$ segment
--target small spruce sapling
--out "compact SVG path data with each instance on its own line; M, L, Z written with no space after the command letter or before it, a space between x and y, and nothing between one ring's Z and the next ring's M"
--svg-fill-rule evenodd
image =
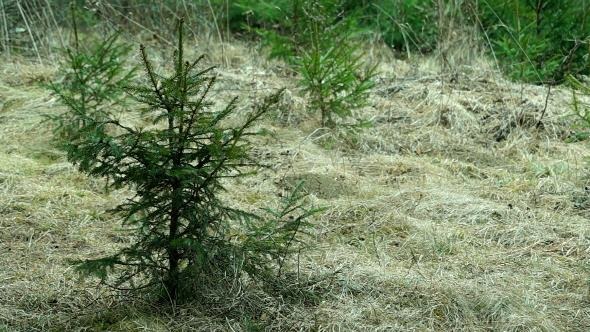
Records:
M366 66L364 53L358 51L361 45L353 40L353 31L361 31L355 24L355 17L345 15L347 4L339 0L310 0L300 1L296 0L275 8L270 17L281 18L280 30L257 29L265 45L269 47L271 58L281 58L290 64L301 76L300 84L310 100L309 110L321 113L321 125L332 128L336 126L334 115L343 118L351 116L353 111L366 105L370 91L374 86L373 80L376 75L376 66ZM269 5L256 2L244 1L242 7L248 8L258 16L269 13L263 9ZM360 125L367 125L367 121L361 121Z
M302 77L301 83L304 91L309 95L311 109L320 111L321 117L321 125L332 128L336 126L334 115L344 118L352 115L352 111L366 105L370 91L374 86L373 80L376 74L376 66L365 66L363 54L358 52L359 45L350 41L350 29L338 27L346 22L335 22L329 11L316 1L312 1L307 8L306 23L307 31L304 35L308 38L308 47L302 50L298 63L298 67Z
M318 210L306 208L299 188L284 201L282 207L259 215L231 207L219 198L226 179L243 176L245 169L258 165L249 155L250 138L257 134L251 130L252 125L278 103L283 90L269 96L252 110L239 125L231 126L225 121L237 108L237 98L232 99L223 109L215 109L208 96L216 80L212 67L202 67L203 55L192 62L184 61L182 20L178 24L178 42L170 75L156 73L145 48L141 46L141 57L147 78L144 84L126 88L128 93L145 107L139 110L144 118L152 120L148 125L135 127L121 122L108 113L99 117L88 117L90 131L84 131L72 144L74 153L67 155L81 171L90 175L110 179L109 186L117 188L125 186L135 190L135 195L113 210L134 232L134 243L111 256L79 262L78 268L84 273L97 276L117 287L136 289L162 285L166 298L176 301L180 296L187 295L194 285L222 270L222 274L233 273L238 281L241 273L247 273L254 280L269 281L273 271L280 271L286 256L290 254L302 231L309 225L306 220ZM109 278L113 269L119 272L115 279Z
M130 84L136 73L136 68L128 66L125 61L132 49L118 41L118 33L113 34L100 42L90 39L84 41L85 47L81 46L82 42L79 36L77 28L76 11L72 7L72 18L74 46L65 48L65 60L60 69L64 73L59 81L51 82L48 87L68 109L59 115L49 115L48 117L55 125L55 134L59 139L61 147L69 153L75 153L75 147L83 136L92 131L91 125L95 123L96 119L107 119L117 109L124 105L124 87Z

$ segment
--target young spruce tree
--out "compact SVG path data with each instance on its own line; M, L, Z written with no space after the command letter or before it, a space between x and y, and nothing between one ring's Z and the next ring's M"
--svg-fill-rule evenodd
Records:
M370 91L374 86L374 78L376 74L376 66L367 67L364 62L364 54L357 52L361 45L351 41L350 29L346 26L347 22L338 22L335 18L334 9L327 8L319 1L310 1L306 8L306 19L308 47L303 50L299 62L299 70L302 76L301 85L310 98L310 106L321 113L321 125L334 128L336 124L333 114L345 119L351 115L353 110L358 109L366 105Z
M293 19L297 32L292 40L295 50L294 66L301 75L300 85L309 97L309 108L320 113L322 126L333 128L337 125L335 116L344 119L352 115L354 110L358 110L367 104L367 100L371 91L375 84L376 66L368 66L365 61L366 55L359 51L362 45L351 38L351 34L356 30L352 19L343 15L344 2L337 0L307 0L293 8ZM367 124L364 120L359 124ZM282 44L277 41L276 45Z
M352 2L337 0L295 0L270 6L262 1L239 1L238 6L246 8L256 16L270 19L281 18L281 24L272 24L281 28L272 30L262 29L257 30L270 50L270 56L284 59L301 74L300 85L309 102L309 111L320 113L322 126L334 128L339 124L336 118L347 119L355 111L366 105L377 74L376 65L367 64L366 55L361 50L363 45L355 40L354 33L362 30L356 26L355 16L346 14L347 8L357 6ZM367 126L367 121L361 120L358 124Z
M83 172L93 176L106 177L112 187L130 187L136 195L114 209L135 232L133 244L108 257L81 262L79 268L86 273L99 276L106 281L112 270L118 270L114 284L134 289L163 285L167 296L174 301L202 279L220 271L231 272L239 281L239 274L246 273L254 280L271 280L272 271L280 273L285 257L294 250L293 244L298 241L298 233L308 225L306 219L318 210L307 209L303 203L300 187L283 201L283 205L277 209L267 209L264 216L230 207L219 198L224 179L242 176L244 168L258 165L249 155L250 143L247 139L257 133L251 131L251 126L278 102L282 91L268 97L248 114L239 126L229 126L225 120L236 110L237 99L233 99L222 109L213 108L209 96L216 80L212 67L201 67L203 55L192 62L186 61L183 50L182 20L178 24L178 44L170 75L156 73L145 48L141 46L141 57L146 76L145 84L126 88L130 95L145 107L140 110L142 118L152 120L147 126L136 126L123 123L112 114L106 113L97 118L89 117L78 139L69 145L68 157Z
M50 83L48 87L68 109L64 112L57 115L51 115L47 117L56 124L55 133L59 140L59 145L69 152L76 146L78 140L83 138L83 130L88 131L97 119L105 119L116 108L120 108L124 103L124 87L128 85L135 76L136 67L128 68L125 61L132 49L126 45L118 42L119 35L115 33L98 42L94 38L81 39L77 27L76 10L74 5L71 9L73 32L73 47L65 47L65 60L60 69L64 73L59 81Z

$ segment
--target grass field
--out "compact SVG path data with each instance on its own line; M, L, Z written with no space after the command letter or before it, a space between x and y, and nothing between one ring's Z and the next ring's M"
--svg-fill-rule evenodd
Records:
M254 208L275 202L277 195L302 179L313 203L328 208L314 219L315 229L308 249L297 258L300 273L308 275L333 275L318 285L319 301L299 302L262 297L254 290L243 290L242 302L234 304L232 313L206 303L173 307L156 306L138 297L122 297L91 279L81 280L70 265L71 260L98 257L130 241L117 219L104 212L129 195L124 191L104 192L104 182L81 175L51 143L52 130L43 115L64 110L41 84L54 78L56 67L47 61L43 66L22 58L5 58L0 65L0 331L194 331L238 331L242 330L327 331L590 331L589 269L590 247L588 168L585 158L590 154L588 143L565 143L573 124L570 112L571 93L567 88L555 87L547 100L546 113L538 126L548 93L544 87L512 83L502 78L490 63L476 58L443 70L435 57L398 61L376 46L369 54L381 60L377 87L360 115L373 121L373 127L354 135L343 129L334 131L318 130L318 116L305 113L305 101L298 93L297 81L283 63L266 61L252 47L238 42L224 46L223 60L216 44L190 51L211 53L210 62L229 64L219 69L218 101L223 102L238 94L244 106L281 87L288 88L280 109L260 124L274 135L260 139L255 152L269 167L256 175L228 185L227 199L242 207Z

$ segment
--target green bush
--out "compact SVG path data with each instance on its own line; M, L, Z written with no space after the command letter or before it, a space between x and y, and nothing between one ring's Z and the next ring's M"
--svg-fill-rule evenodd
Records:
M180 21L178 28L178 42L169 73L157 74L145 48L141 46L141 57L146 74L145 82L126 88L127 93L141 105L131 111L139 113L148 123L131 125L118 119L114 110L105 109L99 115L87 114L83 123L77 125L78 135L66 145L69 160L82 172L92 176L107 178L111 188L129 187L136 194L113 210L133 232L133 243L110 256L81 262L77 266L82 272L99 277L117 287L140 289L153 286L165 291L162 296L173 301L190 296L203 284L214 285L222 275L238 281L245 272L252 280L274 283L282 268L285 258L292 253L302 231L309 226L307 219L318 210L305 207L300 185L275 209L266 209L260 214L234 208L218 197L228 179L243 176L248 168L257 167L257 162L250 157L251 137L257 134L250 127L278 102L282 91L269 96L237 125L228 125L226 119L236 111L237 99L233 99L222 109L215 108L209 96L216 80L212 67L202 67L203 56L190 62L184 58L182 25ZM83 95L94 88L85 83L59 96ZM85 104L70 103L68 97L60 98L74 114L83 113Z
M255 29L256 33L262 37L263 46L270 48L270 58L280 58L295 66L300 62L299 58L304 51L309 49L318 42L318 36L313 34L315 29L325 29L324 34L342 40L351 36L353 32L353 21L350 17L344 16L342 4L339 0L301 0L285 4L276 9L278 17L265 23L264 19L258 20L259 27ZM330 38L323 38L319 41L324 46ZM256 17L257 11L251 10L252 15ZM249 7L257 9L261 10L257 7ZM264 18L271 19L265 16Z
M368 29L378 35L386 45L398 51L406 53L412 51L418 51L422 53L428 53L435 50L438 36L437 7L435 1L413 0L388 0L366 1L359 2L351 0L348 0L350 12L355 13L359 21L359 25Z
M583 44L589 45L587 39L590 35L590 21L586 18L590 8L590 2L577 0L552 1L546 0L529 1L525 0L488 0L479 2L479 13L485 30L492 42L493 50L507 74L514 79L537 83L558 83L563 81L567 74L590 74L590 60Z
M259 1L249 0L237 0L232 2L229 12L229 20L232 31L255 31L263 35L264 40L270 39L270 45L278 45L272 41L277 40L279 36L291 36L295 33L301 33L304 27L300 25L306 20L303 8L316 3L327 9L334 21L332 23L347 21L348 34L355 33L366 33L377 35L389 46L400 51L418 50L424 52L432 51L435 47L437 38L436 7L434 1L414 0L379 0L375 1L335 0L296 0L292 1L278 0Z

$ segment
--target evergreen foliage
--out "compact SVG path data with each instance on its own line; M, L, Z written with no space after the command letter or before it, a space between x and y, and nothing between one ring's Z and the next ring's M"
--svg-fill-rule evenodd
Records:
M291 36L295 33L301 33L302 8L312 3L317 3L335 13L332 25L343 20L353 24L348 27L354 32L371 32L379 36L388 46L400 51L418 50L424 52L433 50L436 45L438 29L436 24L436 5L435 1L411 0L376 0L371 1L363 0L300 0L289 1L281 0L266 1L248 0L238 0L232 1L228 14L228 21L232 30L241 32L254 30L263 36L263 40L270 41L270 45L276 45L273 41L282 37Z
M346 8L344 2L337 0L303 0L284 3L282 7L276 7L272 17L264 16L259 20L261 27L265 21L273 22L278 17L285 15L280 29L257 28L257 32L263 37L264 44L270 48L270 58L276 57L284 59L301 74L300 84L310 100L309 109L321 113L321 126L335 127L334 115L345 118L351 115L353 111L365 105L370 91L374 85L373 81L376 71L375 65L370 67L365 64L363 53L358 51L361 43L353 41L356 21L344 15ZM244 8L254 8L256 13L262 10L268 3L254 3L245 1L240 4Z
M141 46L141 57L146 76L145 83L125 88L129 95L144 106L136 111L151 123L133 126L122 122L109 109L87 114L85 104L72 102L94 88L84 81L70 90L70 85L63 86L59 95L75 116L61 121L78 120L78 113L84 113L83 121L75 124L78 134L66 146L69 160L76 164L79 170L89 175L108 178L111 188L129 187L135 191L135 195L113 210L134 233L134 243L111 256L79 262L81 272L97 276L116 286L134 289L163 285L164 295L173 301L186 296L202 281L214 275L231 275L238 279L245 272L252 280L269 281L278 276L285 260L299 241L299 233L309 226L307 218L319 210L305 207L300 186L287 196L280 207L258 214L233 207L218 197L228 179L244 176L247 170L258 165L249 155L250 138L258 134L250 128L277 103L283 91L271 95L253 109L239 125L233 126L225 124L237 108L237 97L220 110L216 109L209 97L216 80L213 67L202 67L203 55L192 62L185 61L183 46L183 31L181 20L178 25L178 42L170 74L157 74L145 48ZM119 272L113 280L110 276L115 269Z
M320 3L316 3L306 8L306 21L308 41L309 45L301 50L298 67L302 77L301 83L305 91L310 97L310 102L312 109L320 111L322 126L335 127L333 114L343 118L352 115L353 110L365 106L370 91L374 84L372 80L376 72L376 66L366 67L363 61L363 55L358 52L359 44L352 42L348 34L342 34L338 24L334 25L328 11Z
M438 5L436 1L413 0L344 0L342 5L347 16L356 21L355 27L369 31L378 37L388 46L402 54L417 51L423 53L429 53L435 49L438 40L439 28L437 23Z
M479 2L479 13L483 26L492 42L493 49L503 68L512 78L535 83L558 83L563 81L568 74L590 74L590 61L587 50L590 45L590 22L587 17L590 10L590 2L586 0L567 0L561 1L539 0L488 0Z
M393 49L404 52L416 51L427 53L435 49L442 32L440 24L447 10L454 7L455 15L465 16L468 21L477 22L491 43L492 51L507 74L513 79L536 83L561 83L568 74L590 74L590 62L586 50L589 44L590 22L587 17L590 10L590 2L586 0L567 0L561 1L539 0L511 0L459 1L453 4L438 1L415 0L393 1L305 0L286 2L281 0L267 1L237 0L229 12L234 31L246 31L253 26L271 48L271 55L283 57L293 50L288 46L298 44L286 42L291 36L301 34L300 24L304 19L300 9L311 3L318 3L327 8L336 8L334 19L329 25L334 25L342 21L348 22L349 32L341 31L341 35L368 31L377 36Z
M328 25L342 27L341 36L361 33L376 36L391 48L405 55L415 51L426 53L435 50L443 35L461 33L462 29L472 30L477 27L482 30L481 45L491 49L504 71L513 79L536 83L560 83L570 74L587 76L590 72L589 60L584 49L589 46L590 22L587 17L590 10L590 0L474 0L448 1L418 0L236 0L153 1L139 0L115 0L106 2L74 1L80 9L80 25L88 29L107 21L109 25L115 24L132 32L147 31L161 41L170 35L165 23L175 17L185 16L195 30L210 29L222 40L232 32L242 35L261 35L264 43L271 47L271 54L291 61L301 47L309 44L299 42L307 40L304 7L317 3L330 11ZM0 17L6 22L0 30L1 47L7 51L33 49L38 53L50 49L48 32L63 26L70 28L65 9L71 1L62 0L21 2L8 0L2 3ZM445 25L445 20L455 20L462 26L451 25L451 32ZM36 15L36 13L48 13L51 15Z
M72 152L70 148L78 143L81 138L81 131L88 131L97 119L106 119L113 110L122 105L124 101L123 88L128 85L135 76L136 68L127 68L125 61L130 52L131 48L118 42L118 34L116 33L99 42L92 38L81 40L77 28L77 16L76 11L72 9L73 40L74 46L65 48L65 60L60 67L63 74L60 80L49 84L49 88L61 101L67 107L67 111L58 115L48 115L56 123L55 132L61 140L61 144L65 144L66 151Z

